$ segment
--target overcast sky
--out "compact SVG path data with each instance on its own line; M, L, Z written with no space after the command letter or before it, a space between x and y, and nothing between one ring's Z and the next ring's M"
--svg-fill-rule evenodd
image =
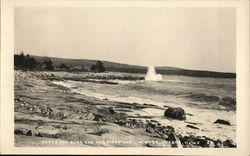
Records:
M33 55L83 59L96 59L137 65L170 66L180 67L189 69L210 70L214 71L235 72L236 68L236 11L232 8L174 8L130 7L115 7L111 8L105 7L84 7L80 8L60 7L19 7L15 9L15 53L25 52Z

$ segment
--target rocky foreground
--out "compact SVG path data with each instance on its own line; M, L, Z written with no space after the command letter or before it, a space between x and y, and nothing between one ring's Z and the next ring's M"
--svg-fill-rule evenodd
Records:
M158 122L149 118L146 120L132 118L126 114L126 111L141 110L146 108L163 109L154 105L148 104L126 103L122 102L110 101L106 99L101 100L72 92L69 88L54 84L52 81L61 81L68 80L83 81L91 83L109 83L106 79L142 80L144 78L133 75L118 75L85 73L47 72L15 71L15 146L82 146L105 147L213 147L236 147L236 144L231 140L226 140L212 139L207 136L197 136L191 135L187 136L183 136L177 133L173 127L166 125L162 125ZM166 121L170 118L174 118L178 120L185 120L185 111L180 108L170 108L165 111ZM229 125L231 124L219 119L216 123ZM187 127L195 129L198 128L191 123ZM96 82L94 79L102 80Z

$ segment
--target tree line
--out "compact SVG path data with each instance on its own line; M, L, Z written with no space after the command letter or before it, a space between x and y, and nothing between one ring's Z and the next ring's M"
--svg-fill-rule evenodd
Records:
M66 63L62 63L58 66L55 66L52 61L52 60L48 58L43 61L44 62L39 62L33 57L28 54L25 55L22 51L20 54L15 54L14 57L14 65L15 69L28 70L50 70L48 71L59 70L71 71L75 70L73 67L73 69L68 66L67 65ZM104 72L106 71L104 65L101 61L98 61L94 64L92 64L89 70L88 70L84 68L86 67L82 66L81 71L85 71L100 72Z

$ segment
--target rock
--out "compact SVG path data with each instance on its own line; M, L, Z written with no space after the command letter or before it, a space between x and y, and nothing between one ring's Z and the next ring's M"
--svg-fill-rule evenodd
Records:
M174 141L176 141L176 137L174 133L171 133L167 136L169 137L165 140L170 141L176 142Z
M157 126L161 126L161 123L157 123Z
M148 124L146 126L146 132L151 133L155 133L155 128L156 126L150 122L148 122Z
M199 131L199 128L191 125L185 125L188 127L194 129L198 129Z
M93 115L95 116L94 120L98 122L102 122L103 121L101 117L97 115Z
M130 128L143 128L144 127L144 123L141 121L139 121L135 119L127 119L129 120L125 119L117 119L119 120L115 120L114 123L118 124L118 125Z
M101 112L99 113L106 114L104 115L109 114L114 114L115 112L113 107L109 107L109 108L100 109L99 111Z
M186 120L186 115L184 109L183 109L179 107L175 108L169 108L165 111L164 116L167 117L179 120Z
M85 114L87 115L85 116L87 120L94 120L95 119L95 115L94 117L93 113L87 113L89 114Z
M114 114L115 112L113 107L111 107L108 109L110 114Z
M154 129L151 127L146 127L146 132L151 133L155 133Z
M215 148L221 148L222 146L223 145L221 140L217 139L218 140L214 141Z
M208 140L207 140L203 138L197 140L199 145L202 147L209 147L209 143Z
M62 120L65 118L66 118L66 117L63 111L55 109L52 110L51 108L51 112L49 109L48 113L49 111L49 117L57 119Z
M49 116L50 116L53 111L50 107L45 106L41 106L40 109L42 114Z
M28 136L38 136L39 135L37 131L33 130L29 130L26 134Z
M138 122L140 121L134 119L129 121L128 120L129 127L132 128L140 128L144 127L144 126L143 122Z
M163 126L164 129L171 132L175 132L175 131L174 127L170 126Z
M158 121L154 120L150 120L150 122L159 123Z
M26 135L27 134L29 130L24 128L17 128L14 130L14 134L22 135Z
M171 133L175 133L175 131L173 127L169 126L164 126L157 124L159 123L152 122L148 122L145 127L146 127L146 132L150 133L156 136L164 139L168 139L170 134L171 137Z
M22 135L33 136L37 136L38 134L38 132L34 130L31 130L23 128L19 128L15 129L14 133L17 134Z
M180 140L182 145L183 145L184 148L187 148L200 147L196 144L199 142L197 142L195 137L191 135L192 136L186 136L182 137L179 133L179 136L178 136Z
M101 136L106 133L109 133L109 130L107 129L100 129L96 131L89 134L91 134Z
M165 139L170 142L171 142L172 147L176 147L181 148L183 147L180 141L180 140L174 132L172 132L168 134L168 138Z
M185 137L180 137L180 140L183 145L192 145L194 141L194 139L189 136L183 136Z
M229 121L224 120L220 119L218 119L213 123L217 124L215 123L227 125L231 125Z
M216 141L211 139L204 136L205 137L191 135L189 136L179 137L181 142L184 146L185 147L207 147L214 148L216 144ZM216 145L219 146L219 144Z
M115 121L115 123L121 126L126 126L126 121L118 120L120 121Z
M223 146L226 147L236 147L236 145L233 140L227 140L223 142Z
M15 98L14 100L15 102L19 102L23 100L20 98Z

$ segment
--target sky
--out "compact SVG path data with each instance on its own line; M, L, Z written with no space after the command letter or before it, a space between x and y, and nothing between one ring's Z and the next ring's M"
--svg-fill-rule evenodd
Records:
M189 69L204 70L227 72L236 72L236 12L234 8L177 8L155 7L16 7L14 13L14 36L15 53L19 53L23 51L32 55L82 59L90 59L110 61L135 65L152 66L171 66Z

